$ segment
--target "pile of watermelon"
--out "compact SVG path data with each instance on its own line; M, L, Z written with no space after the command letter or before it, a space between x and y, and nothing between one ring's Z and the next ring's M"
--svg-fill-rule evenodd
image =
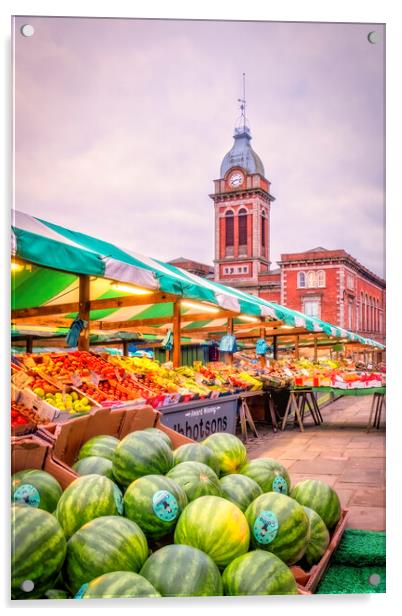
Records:
M329 544L330 533L340 519L341 511L338 495L327 484L313 479L301 482L293 487L287 469L276 460L265 458L248 460L245 445L231 434L215 433L200 443L185 444L174 450L168 434L158 429L153 428L130 433L121 440L106 435L92 438L82 446L74 467L79 476L63 491L57 481L46 472L34 469L15 473L12 482L12 520L13 524L12 598L93 598L297 594L297 586L290 566L297 563L307 569L319 561Z

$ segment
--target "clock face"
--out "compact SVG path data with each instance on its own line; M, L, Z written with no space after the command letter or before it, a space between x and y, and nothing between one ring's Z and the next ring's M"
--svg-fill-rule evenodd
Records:
M236 172L232 174L229 179L229 183L232 187L236 187L242 184L243 182L243 176L240 172Z

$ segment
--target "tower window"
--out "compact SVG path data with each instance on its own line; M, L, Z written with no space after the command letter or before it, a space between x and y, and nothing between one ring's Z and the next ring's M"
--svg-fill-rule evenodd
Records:
M262 215L261 218L261 241L262 247L264 247L265 249L266 243L266 219L264 215Z
M247 212L244 208L239 211L238 219L239 237L239 246L246 246L247 244Z
M232 211L228 211L225 215L226 228L225 239L225 243L226 247L233 247L234 245L234 216Z

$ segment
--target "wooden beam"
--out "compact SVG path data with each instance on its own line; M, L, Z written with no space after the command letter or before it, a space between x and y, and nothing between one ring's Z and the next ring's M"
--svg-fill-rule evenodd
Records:
M79 317L87 322L87 327L82 330L78 339L78 350L83 351L89 351L89 330L90 326L89 322L90 312L90 279L88 275L79 275L79 298L78 309Z
M156 292L149 295L143 296L137 296L133 295L122 297L99 299L90 301L90 310L110 309L159 303L173 302L178 297L174 295L160 292ZM73 312L77 312L78 306L77 302L64 303L44 306L35 308L19 309L12 311L12 320L23 319L33 317L38 317L67 314Z
M273 357L276 361L277 360L278 350L277 341L277 337L275 334L273 337Z
M177 369L180 365L181 355L181 314L180 305L179 301L175 301L173 308L174 308L173 313L173 367Z

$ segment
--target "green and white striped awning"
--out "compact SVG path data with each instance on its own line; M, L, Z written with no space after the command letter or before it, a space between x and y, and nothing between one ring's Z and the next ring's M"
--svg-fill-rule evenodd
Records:
M90 300L124 297L130 294L112 287L113 283L134 285L145 289L167 293L250 317L263 317L269 320L281 320L286 326L302 328L312 332L321 331L336 337L344 337L382 348L379 344L298 312L243 292L205 279L170 265L76 231L71 230L18 211L14 211L12 229L12 256L24 262L24 266L12 271L12 310L69 303L78 303L79 287L78 275L90 275ZM150 304L90 311L90 320L112 324L122 322L141 320L173 317L173 302L153 304L150 298ZM213 318L212 313L210 320L183 323L183 330L191 335L191 330L204 327L221 329L226 323L225 319ZM182 312L187 318L200 312L199 308L182 308ZM73 312L60 316L73 319L77 313Z

